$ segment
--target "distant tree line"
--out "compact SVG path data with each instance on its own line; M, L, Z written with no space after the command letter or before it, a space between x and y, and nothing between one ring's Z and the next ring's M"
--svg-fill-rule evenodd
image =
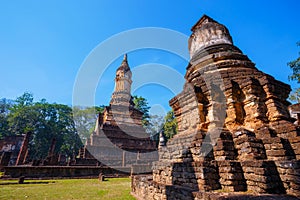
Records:
M14 101L3 99L0 100L0 138L7 136L20 135L31 132L29 148L29 155L31 159L35 159L46 158L52 139L56 139L55 151L66 155L71 156L78 151L78 149L82 146L82 142L78 136L73 119L72 108L66 105L53 103L49 103L44 99L38 102L34 102L33 94L25 93Z

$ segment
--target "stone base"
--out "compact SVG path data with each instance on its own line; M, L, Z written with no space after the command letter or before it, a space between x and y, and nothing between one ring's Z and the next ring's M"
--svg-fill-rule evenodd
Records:
M239 193L241 194L227 193L221 193L223 192L217 193L201 192L192 193L194 194L194 200L238 200L298 200L299 198L293 196L287 195L277 195L259 194L255 195L247 194Z
M131 194L138 200L157 200L178 199L190 200L194 199L192 193L196 191L191 189L190 188L177 186L160 184L152 180L152 175L135 175L137 176L132 176L132 192Z
M131 169L130 167L121 167L114 169L106 167L83 166L15 166L11 167L5 167L4 170L4 175L13 178L17 178L21 176L25 176L27 178L49 178L56 177L61 178L66 177L64 178L85 177L98 177L101 172L103 175L114 176L129 176Z
M147 175L138 175L132 176L132 190L131 194L138 200L174 200L172 199L181 200L241 200L247 200L251 199L256 200L299 200L296 196L289 195L269 194L258 194L250 193L249 191L245 192L226 192L219 190L212 192L206 192L191 190L190 188L171 185L166 185L157 183L152 180L152 175L151 174Z

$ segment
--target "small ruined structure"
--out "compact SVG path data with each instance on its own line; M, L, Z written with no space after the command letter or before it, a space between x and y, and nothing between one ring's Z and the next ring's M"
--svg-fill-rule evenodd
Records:
M186 82L181 93L169 101L178 123L178 134L159 149L159 161L154 163L152 175L138 175L132 177L132 193L139 199L185 199L225 199L242 199L249 199L253 195L261 195L261 199L276 198L277 194L300 196L300 132L298 126L294 124L289 114L287 100L290 90L289 86L258 70L255 65L240 49L233 45L232 39L226 27L207 16L203 16L192 28L192 34L189 40L190 61L185 76ZM297 199L292 197L284 196L283 199Z
M104 165L111 166L126 166L134 164L149 164L158 158L155 140L151 140L142 125L142 119L143 113L135 108L134 105L131 94L132 73L129 67L127 59L127 55L125 55L121 65L116 71L115 84L115 88L111 98L110 105L104 108L104 112L99 114L94 132L91 135L87 142L84 150L79 153L82 155L86 155L88 159L92 159L91 155Z
M52 138L51 144L49 148L47 157L42 161L42 166L55 166L59 164L59 155L55 153L56 138Z
M13 165L15 165L17 161L18 156L24 140L24 135L18 135L14 136L8 136L1 140L0 141L0 168L4 166Z
M29 149L28 147L29 143L29 138L31 134L29 131L28 133L26 133L21 147L20 150L20 151L17 158L16 165L23 165L26 161L28 155Z

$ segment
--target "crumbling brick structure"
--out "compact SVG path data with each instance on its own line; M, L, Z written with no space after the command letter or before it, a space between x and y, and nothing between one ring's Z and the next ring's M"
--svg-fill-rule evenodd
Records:
M189 40L190 61L185 76L186 82L182 92L169 101L174 111L178 124L178 134L159 149L159 160L153 164L153 174L145 176L132 176L132 193L139 199L220 199L226 194L228 199L248 199L252 195L263 195L262 199L271 198L269 194L276 198L276 194L285 194L284 199L292 198L287 195L300 196L300 132L289 115L287 99L290 91L289 86L258 70L255 65L240 49L233 45L232 39L226 27L207 16L203 16L192 28L192 34Z
M16 164L18 157L20 153L20 149L22 148L24 141L24 135L20 135L16 136L8 136L3 139L0 140L0 169L5 166L11 166Z
M128 64L127 55L125 55L123 60L116 72L115 83L115 88L109 106L105 107L104 112L99 114L96 124L95 130L87 141L85 148L81 155L87 155L86 159L93 159L92 157L96 158L101 164L109 166L130 166L134 164L150 164L158 159L156 144L156 142L150 139L149 135L142 126L142 119L143 113L134 107L133 99L131 93L132 73Z

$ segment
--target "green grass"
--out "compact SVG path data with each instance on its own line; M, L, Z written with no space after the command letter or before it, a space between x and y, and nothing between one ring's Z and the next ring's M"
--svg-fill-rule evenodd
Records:
M3 200L17 199L44 200L53 200L60 199L67 200L71 199L73 200L78 199L82 200L86 199L93 200L91 199L104 200L135 200L130 194L130 178L115 178L113 179L107 179L107 181L101 182L97 179L74 179L52 180L33 181L25 180L25 184L17 184L17 180L12 181L8 181L0 180L0 199Z

